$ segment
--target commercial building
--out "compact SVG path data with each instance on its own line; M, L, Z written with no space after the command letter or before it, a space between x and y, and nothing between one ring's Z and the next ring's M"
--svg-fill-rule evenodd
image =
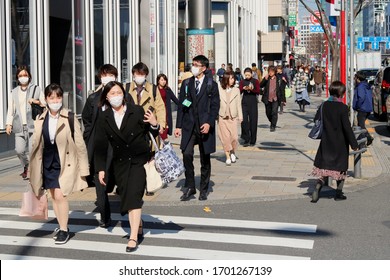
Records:
M97 69L103 64L110 63L118 68L120 81L125 82L131 80L131 67L141 60L150 67L149 81L153 82L159 73L167 74L171 88L176 89L180 63L185 61L185 42L187 18L186 6L189 0L80 0L2 0L0 4L0 65L2 76L0 80L0 89L3 94L0 98L0 152L13 148L12 137L5 137L4 131L7 108L8 93L16 86L15 72L18 65L28 65L32 71L33 82L43 88L51 82L60 83L66 92L65 105L80 114L89 91L94 89L97 83L96 76ZM268 0L257 1L249 0L212 1L212 26L215 32L215 63L218 67L223 62L231 62L236 67L245 67L258 60L259 54L258 44L261 34L267 33L268 8Z

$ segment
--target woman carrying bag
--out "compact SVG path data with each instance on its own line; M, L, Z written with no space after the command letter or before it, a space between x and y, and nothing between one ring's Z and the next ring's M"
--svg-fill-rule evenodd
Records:
M348 167L349 147L350 145L354 151L358 149L358 143L352 130L348 115L348 109L347 105L343 104L342 99L346 91L345 85L339 81L333 81L329 88L330 98L321 105L322 109L316 112L315 120L321 118L323 127L322 128L321 141L315 158L314 165L311 175L318 178L317 184L313 193L311 202L316 203L319 199L319 193L323 186L326 178L329 177L337 181L337 186L335 200L345 200L346 198L342 191L347 174Z
M32 140L32 145L30 167L30 182L36 196L41 196L45 189L49 191L51 195L53 203L53 207L59 226L54 237L56 244L64 244L68 241L70 234L68 227L69 213L69 204L67 196L74 192L88 187L86 178L89 174L89 168L87 152L79 123L72 113L62 107L63 89L57 84L50 84L45 89L44 94L48 109L39 116L35 122L35 128Z

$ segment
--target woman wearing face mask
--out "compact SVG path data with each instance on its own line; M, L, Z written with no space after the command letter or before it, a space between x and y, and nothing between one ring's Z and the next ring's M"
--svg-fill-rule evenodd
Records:
M29 141L34 129L34 121L32 117L32 108L30 104L34 103L38 105L45 105L44 97L40 87L37 86L32 83L32 76L27 66L20 66L17 70L16 75L16 79L19 85L13 89L8 100L8 107L6 123L6 132L8 136L13 132L15 135L15 150L24 171L20 174L24 180L28 180L28 172L29 160L27 155L29 149L31 152L31 141Z
M113 148L113 158L112 163L113 173L117 187L117 192L120 196L120 211L122 215L128 214L131 229L128 243L126 248L126 252L132 252L136 250L138 246L138 242L143 238L143 227L141 216L143 202L142 198L145 190L146 182L146 176L144 165L149 159L150 155L149 140L149 130L155 138L159 132L159 126L155 117L150 110L144 111L142 107L131 104L124 99L125 91L121 84L117 82L109 82L104 88L100 101L100 107L105 106L106 110L101 112L96 128L95 159L95 169L98 173L99 182L103 185L107 183L105 171L106 169L107 148L110 143Z
M54 83L47 86L44 93L48 109L36 119L32 143L30 171L30 182L34 192L38 196L42 194L44 190L48 190L51 195L53 203L53 207L59 226L54 237L55 244L64 244L68 241L70 234L68 227L69 211L69 203L66 197L73 192L82 190L88 186L85 177L89 175L88 157L86 147L82 136L80 124L76 118L70 119L68 110L62 107L63 91L59 85ZM73 133L70 125L70 121L74 121L73 128Z
M295 75L292 82L292 86L294 87L296 99L295 101L298 103L300 111L305 113L305 106L310 104L310 101L307 90L308 78L308 74L304 72L305 68L303 65L299 68L299 70Z

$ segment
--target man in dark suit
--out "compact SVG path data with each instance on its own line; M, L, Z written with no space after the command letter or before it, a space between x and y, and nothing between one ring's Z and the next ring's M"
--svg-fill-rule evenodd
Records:
M199 200L206 200L211 172L211 167L210 154L216 151L216 145L215 124L219 109L220 101L219 96L218 85L209 76L205 74L209 65L209 60L203 55L194 56L191 70L194 76L182 83L180 91L179 103L176 128L174 133L176 137L182 136L180 145L183 155L183 160L185 168L185 175L186 179L185 184L186 190L180 199L186 201L196 194L195 185L195 178L193 161L194 155L194 146L198 143L200 152L201 172L200 191Z
M101 83L94 93L89 95L82 111L82 117L84 128L83 136L87 147L89 163L90 163L90 174L87 178L89 186L95 186L97 199L96 201L96 205L101 216L99 224L100 227L107 228L111 225L111 211L107 193L112 192L114 185L113 180L109 180L108 186L102 186L99 181L96 173L94 169L94 156L96 139L95 138L96 125L100 111L99 107L100 97L104 87L108 82L117 80L118 75L118 71L112 64L106 64L101 66L97 75ZM112 158L112 150L110 147L108 152L109 158ZM106 161L110 163L110 160Z

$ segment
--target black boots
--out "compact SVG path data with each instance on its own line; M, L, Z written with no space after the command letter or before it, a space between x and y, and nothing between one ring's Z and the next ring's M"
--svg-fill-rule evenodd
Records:
M335 202L336 201L346 200L347 198L342 191L343 190L336 190L336 194L334 198Z
M323 185L322 181L319 180L316 185L315 189L312 194L312 198L311 202L316 204L319 199L319 193L321 190Z
M335 201L346 200L347 198L342 191L344 184L344 180L339 180L338 179L337 184L336 194L334 198Z

